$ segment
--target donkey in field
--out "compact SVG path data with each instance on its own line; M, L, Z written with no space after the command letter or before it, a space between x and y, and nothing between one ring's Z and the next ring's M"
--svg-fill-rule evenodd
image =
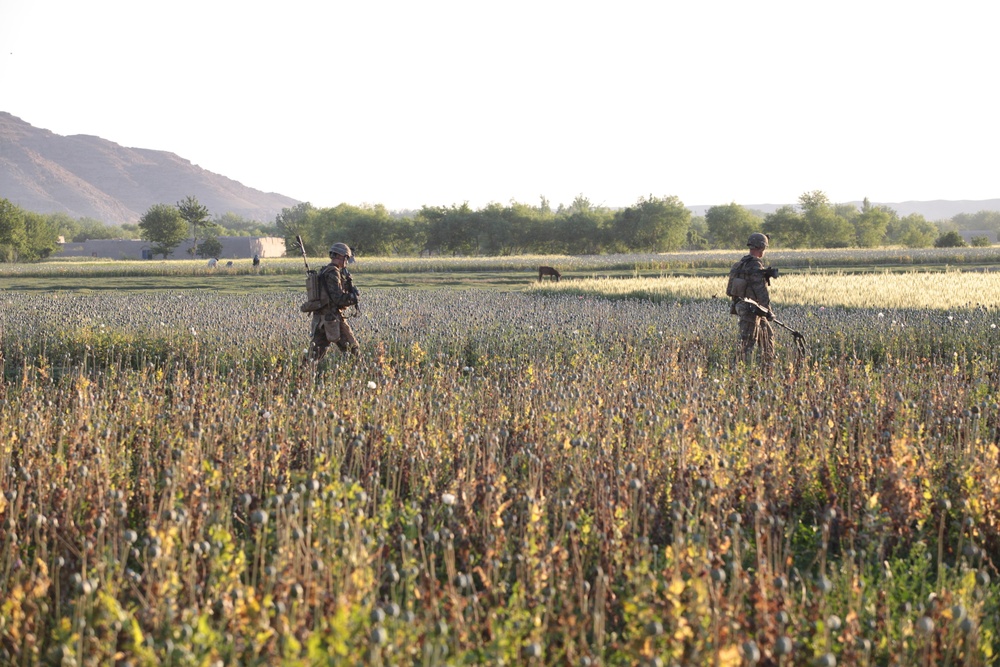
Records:
M553 277L557 283L561 276L560 272L556 269L552 267L548 266L539 266L539 281L541 282L544 276Z

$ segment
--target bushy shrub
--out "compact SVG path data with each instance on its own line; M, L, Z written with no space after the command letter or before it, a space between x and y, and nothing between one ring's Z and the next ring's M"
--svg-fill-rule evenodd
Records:
M941 248L966 247L967 244L959 232L955 231L950 231L942 234L935 240L935 247Z

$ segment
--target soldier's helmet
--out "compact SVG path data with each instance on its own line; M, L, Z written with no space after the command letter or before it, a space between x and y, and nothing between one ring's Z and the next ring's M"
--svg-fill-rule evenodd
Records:
M344 243L338 242L331 245L329 252L331 259L334 254L346 257L348 263L353 263L355 260L353 253L350 247Z
M747 244L748 247L766 249L769 244L769 240L767 236L761 233L754 233L749 236Z

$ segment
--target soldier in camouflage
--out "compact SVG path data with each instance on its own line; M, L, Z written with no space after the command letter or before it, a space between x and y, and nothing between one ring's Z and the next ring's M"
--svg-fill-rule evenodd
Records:
M733 265L730 271L727 294L732 297L731 313L739 316L740 355L744 362L750 362L755 345L758 349L761 359L765 367L770 367L774 362L773 330L770 323L774 316L771 312L768 288L770 284L770 278L777 275L776 269L763 267L762 257L769 244L769 238L761 233L753 233L748 238L749 253ZM766 313L753 304L742 300L745 298L754 301L765 309Z
M331 262L319 271L320 290L324 293L324 306L313 313L311 328L311 341L309 358L314 361L322 359L331 344L336 344L341 351L357 356L360 352L360 348L351 328L343 314L346 309L357 304L357 291L353 284L351 276L345 265L354 262L354 257L350 247L343 243L333 243L329 252Z

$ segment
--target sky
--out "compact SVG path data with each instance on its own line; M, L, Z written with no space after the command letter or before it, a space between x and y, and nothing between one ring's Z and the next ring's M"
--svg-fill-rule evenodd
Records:
M381 204L392 210L498 202L569 204L580 194L596 206L627 207L642 197L676 196L686 205L795 203L802 193L822 190L834 203L869 199L873 202L1000 199L1000 122L997 115L999 1L794 0L526 1L154 0L0 0L0 109L58 135L92 134L124 146L167 151L256 189L323 206Z

